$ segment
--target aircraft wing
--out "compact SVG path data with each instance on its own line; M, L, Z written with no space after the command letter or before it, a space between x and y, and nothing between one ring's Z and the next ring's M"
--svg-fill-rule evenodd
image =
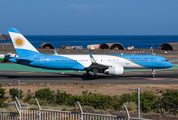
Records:
M90 57L90 60L92 64L86 69L91 70L93 70L95 68L96 69L100 69L109 68L109 66L107 65L105 65L97 63L95 59L94 58L91 53L89 53Z

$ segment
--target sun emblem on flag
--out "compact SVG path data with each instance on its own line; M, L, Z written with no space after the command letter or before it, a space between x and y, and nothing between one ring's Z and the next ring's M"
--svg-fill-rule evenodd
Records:
M16 42L17 45L20 45L24 42L20 39L17 39Z
M19 47L23 47L25 43L23 38L19 37L15 38L15 39L13 43L15 44L15 46Z

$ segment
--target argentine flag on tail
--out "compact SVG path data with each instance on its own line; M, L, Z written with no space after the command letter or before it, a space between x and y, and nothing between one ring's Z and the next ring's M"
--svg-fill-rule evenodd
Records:
M12 40L12 42L14 46L18 56L20 57L31 56L38 55L40 54L38 50L22 35L16 28L8 28L8 31Z

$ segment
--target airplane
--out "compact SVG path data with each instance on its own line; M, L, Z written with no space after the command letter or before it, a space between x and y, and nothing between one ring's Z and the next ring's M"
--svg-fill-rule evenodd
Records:
M24 36L15 28L9 28L8 31L9 33L14 46L18 57L9 57L10 61L15 63L34 67L47 69L60 70L82 70L87 72L83 74L83 77L98 78L97 73L101 73L113 75L123 75L125 69L152 69L152 76L155 77L156 71L156 69L161 69L168 68L172 67L172 63L171 63L165 58L160 56L154 55L92 55L90 52L89 55L49 55L41 54ZM93 72L93 75L92 75L88 72ZM57 53L56 51L53 52Z
M54 51L54 55L58 55L57 51L55 49Z
M5 63L3 62L8 62L9 61L9 57L17 57L17 55L16 54L8 53L9 54L4 55L6 54L0 54L0 62Z

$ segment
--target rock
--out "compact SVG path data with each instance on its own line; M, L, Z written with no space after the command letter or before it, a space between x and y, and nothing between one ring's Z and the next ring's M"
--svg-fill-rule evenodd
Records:
M9 35L1 34L0 32L0 40L11 40L11 39Z

